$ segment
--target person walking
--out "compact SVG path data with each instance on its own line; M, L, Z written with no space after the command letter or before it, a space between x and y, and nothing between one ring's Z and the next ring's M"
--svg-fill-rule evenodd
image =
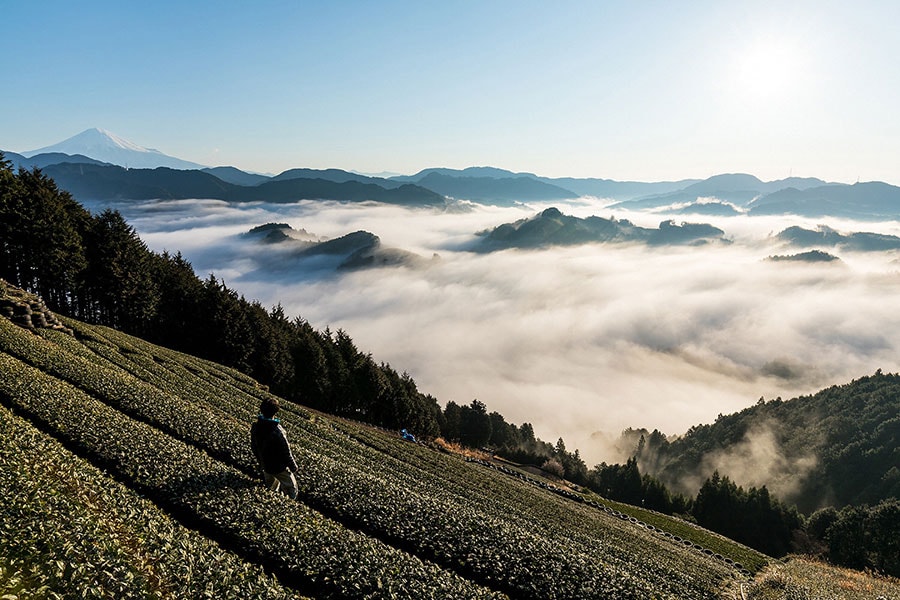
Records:
M279 490L294 500L297 496L297 485L295 475L298 467L291 451L286 432L282 426L279 419L275 417L280 407L277 398L266 398L261 404L258 417L251 427L251 448L260 466L266 485L273 490Z

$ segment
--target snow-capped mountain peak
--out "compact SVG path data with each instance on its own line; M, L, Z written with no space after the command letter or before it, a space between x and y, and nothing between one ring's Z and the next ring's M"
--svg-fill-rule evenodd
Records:
M31 157L42 153L58 152L71 155L79 154L105 162L132 168L154 168L162 166L177 169L199 169L205 166L163 154L157 150L146 148L120 137L105 129L91 128L63 141L53 145L22 153L25 157Z

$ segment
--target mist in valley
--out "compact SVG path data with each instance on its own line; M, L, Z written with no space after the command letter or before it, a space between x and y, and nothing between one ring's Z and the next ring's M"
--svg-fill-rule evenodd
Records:
M538 437L552 442L563 436L569 449L579 448L588 465L624 459L613 450L620 431L627 427L655 428L670 435L754 404L761 396L790 398L881 370L895 371L900 360L900 314L892 307L900 289L900 269L895 252L857 253L822 247L842 260L825 264L766 261L767 256L802 252L779 243L773 236L792 224L811 229L822 223L844 232L871 231L897 235L900 224L782 217L722 217L678 215L676 221L711 223L724 230L730 242L695 246L589 245L480 253L471 251L479 242L478 232L534 215L550 205L534 204L500 208L458 202L445 210L310 201L287 205L252 204L232 205L217 201L170 201L116 205L152 250L183 253L201 278L212 273L241 294L270 308L279 302L290 317L301 316L317 328L345 329L360 349L414 377L421 391L465 405L477 398L512 423L531 422ZM418 254L424 261L411 266L336 271L328 261L300 260L281 244L262 244L241 234L264 223L284 223L325 240L363 229L379 236L382 245ZM671 217L663 213L622 211L601 200L585 199L552 204L568 215L626 218L643 227L654 227ZM747 449L746 455L777 463L770 453Z

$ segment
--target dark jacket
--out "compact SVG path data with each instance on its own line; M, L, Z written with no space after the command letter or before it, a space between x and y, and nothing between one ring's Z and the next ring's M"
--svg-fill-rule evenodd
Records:
M299 468L291 452L285 431L277 419L269 419L260 415L251 428L251 447L256 458L264 472L274 474L287 470L294 472Z

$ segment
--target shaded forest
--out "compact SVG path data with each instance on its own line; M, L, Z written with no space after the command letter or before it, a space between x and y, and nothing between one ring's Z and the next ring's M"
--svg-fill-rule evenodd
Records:
M691 480L722 456L739 456L750 468L754 467L753 446L763 446L779 455L779 462L770 474L788 479L790 492L784 497L807 515L821 508L833 506L839 509L849 505L875 504L884 499L900 497L900 376L879 371L872 375L787 401L760 399L755 405L730 415L720 415L713 424L694 426L685 435L671 439L657 431L627 430L623 435L631 438L640 467L674 488L682 481Z

